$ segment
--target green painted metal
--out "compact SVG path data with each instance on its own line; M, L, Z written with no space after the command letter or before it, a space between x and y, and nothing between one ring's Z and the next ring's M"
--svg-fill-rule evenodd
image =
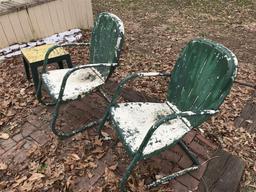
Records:
M118 105L117 101L125 85L130 81L138 77L167 76L171 77L168 89L167 100L179 108L178 109L183 112L168 115L161 118L149 129L138 150L135 154L131 153L131 150L125 145L126 148L129 153L133 158L124 175L120 183L120 191L126 191L126 183L133 169L140 160L158 154L162 151L178 143L191 159L196 166L189 167L183 170L164 177L150 184L149 187L153 187L166 182L176 177L198 168L199 162L195 155L193 154L183 142L179 140L168 146L147 156L143 156L143 151L147 145L151 137L160 125L178 117L186 117L194 128L202 123L211 115L215 114L229 92L234 81L237 71L237 59L233 53L222 45L205 39L196 39L192 41L183 49L171 74L165 73L134 73L129 75L122 80L118 86L106 111L98 128L99 133L107 120L111 119L110 114L111 107ZM121 135L120 132L122 128L117 124L112 124L116 129L119 137L122 141L125 144Z
M38 88L36 94L37 98L42 104L49 105L55 105L54 113L53 111L52 115L52 119L50 125L53 132L56 135L61 139L67 138L85 130L86 129L95 125L102 121L100 119L96 121L90 122L78 128L65 132L60 130L56 128L56 122L59 114L60 106L64 101L62 100L66 84L68 79L72 73L78 70L86 68L93 68L99 71L102 75L105 81L108 79L118 64L119 59L124 40L124 30L123 23L116 15L109 13L105 12L99 14L96 19L93 30L92 34L92 38L90 43L77 43L65 44L61 46L86 46L90 45L90 64L80 66L73 68L65 74L62 82L58 99L51 102L47 103L42 100L41 87L42 89L42 78L40 78ZM49 49L46 54L42 71L43 73L47 73L47 65L50 53L60 46L59 45L55 45ZM95 91L99 90L103 97L108 101L109 99L102 89L101 90L99 86ZM90 95L90 92L86 93Z
M223 102L230 90L236 75L237 67L237 59L233 53L222 45L205 39L196 39L189 42L180 55L172 72L172 77L169 86L167 99L173 104L177 106L180 111L193 111L209 109L218 109ZM203 116L199 118L196 117L188 118L193 127L196 127L205 121L210 116Z
M118 63L121 51L124 41L124 28L122 23L119 18L112 14L106 13L101 13L97 18L94 25L95 27L93 28L92 37L90 45L90 63ZM108 68L104 67L96 67L97 70L101 73L103 77L107 79L112 73L115 67Z

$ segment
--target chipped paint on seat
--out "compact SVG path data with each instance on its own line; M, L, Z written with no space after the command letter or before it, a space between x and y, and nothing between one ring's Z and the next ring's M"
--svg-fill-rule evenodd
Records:
M74 100L85 95L97 87L103 84L104 84L104 80L99 73L91 68L84 68L86 69L81 69L72 73L67 82L62 100L65 101L70 100ZM65 75L70 69L64 69L58 70L60 69L56 70L52 70L46 73L42 74L42 79L49 92L56 100L58 99L62 81Z
M111 108L111 115L119 135L125 143L124 143L129 151L133 154L135 154L140 146L148 131L155 122L164 116L169 115L175 112L180 112L176 107L170 103L151 103L135 102L130 103L123 103ZM148 144L143 151L143 156L148 155L156 151L168 146L178 140L187 132L191 129L189 121L185 118L178 118L170 121L166 123L161 125L155 132L151 138Z

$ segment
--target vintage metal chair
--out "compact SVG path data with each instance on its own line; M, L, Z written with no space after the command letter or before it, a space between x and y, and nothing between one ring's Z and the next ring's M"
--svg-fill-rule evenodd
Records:
M78 66L71 69L60 69L47 71L46 67L50 53L60 46L56 45L50 48L46 54L43 67L43 71L40 79L37 91L37 97L40 102L46 105L56 105L52 115L51 126L52 132L61 138L69 137L90 127L98 123L98 121L91 122L79 128L64 132L56 128L56 121L58 117L61 104L68 101L78 99L94 91L98 91L99 90L106 100L110 100L101 88L101 87L108 79L118 65L119 58L124 40L124 31L123 22L116 16L110 13L105 12L98 15L95 21L90 44L90 64ZM54 101L51 103L47 103L42 100L42 93L41 95L42 83ZM83 45L89 45L86 43L77 43L73 44L68 44L64 46Z
M130 156L133 158L124 175L120 183L120 187L121 191L125 191L125 185L128 178L138 161L145 159L158 154L162 151L177 144L181 146L195 164L193 166L164 177L148 185L148 187L153 187L193 170L198 169L199 165L199 161L196 157L181 140L184 134L197 127L208 119L210 115L217 113L220 106L229 92L237 72L237 60L234 54L222 45L205 39L195 39L188 43L181 53L172 72L168 73L146 72L148 73L134 73L129 75L121 81L114 94L107 110L98 128L99 132L102 128L106 120L111 117L113 125ZM116 103L121 92L126 83L136 78L148 77L159 76L171 78L169 84L167 96L167 101L163 103L138 102L122 103Z

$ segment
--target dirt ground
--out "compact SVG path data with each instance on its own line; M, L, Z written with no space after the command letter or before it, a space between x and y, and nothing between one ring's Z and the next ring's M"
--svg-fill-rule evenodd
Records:
M118 81L129 73L136 71L171 71L179 54L180 50L188 41L197 37L204 37L218 42L223 44L234 52L238 59L239 65L237 80L256 85L256 2L253 0L233 0L227 1L219 0L215 1L205 0L149 0L145 1L141 0L92 0L94 16L95 14L105 11L111 12L117 15L123 20L125 28L125 45L121 61L121 65L113 75L112 80ZM256 137L255 133L250 132L242 127L237 128L234 124L234 120L240 113L244 106L251 97L254 91L252 88L242 86L238 84L234 84L230 94L223 105L221 106L220 113L212 118L199 128L204 131L204 135L217 144L222 146L226 150L242 158L246 164L246 168L241 185L241 191L247 192L256 191ZM21 64L20 56L12 59L7 60L0 64L0 107L0 131L4 131L11 135L19 132L19 125L22 125L31 110L39 105L35 98L33 91L33 84L24 78L23 67ZM158 98L164 101L166 95L167 79L146 79L142 81L136 81L129 85L148 94ZM33 159L42 159L46 156L51 157L52 161L58 162L60 159L59 154L63 155L61 149L64 144L60 144L57 149L42 150L33 152ZM74 63L87 63L88 51L72 49L70 51L73 56L72 58ZM78 150L83 150L77 141L66 147L68 151L72 147ZM8 172L10 178L14 178L20 173L14 172ZM84 32L84 39L89 39L90 35L90 31ZM61 168L56 166L56 172ZM0 181L0 187L4 184ZM96 138L93 142L98 142ZM78 158L74 155L73 159Z

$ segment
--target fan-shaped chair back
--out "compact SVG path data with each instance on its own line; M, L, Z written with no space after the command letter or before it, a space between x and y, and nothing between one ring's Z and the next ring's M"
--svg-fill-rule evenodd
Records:
M205 39L197 39L191 41L182 51L172 72L171 80L169 84L167 97L170 102L178 107L179 110L184 111L197 111L207 109L218 109L229 92L237 72L237 60L234 54L224 46ZM206 120L208 116L201 116L199 117L189 117L188 119L194 128Z
M98 15L95 21L90 45L90 62L91 64L96 63L118 63L122 45L124 41L124 28L123 23L117 16L110 13L105 12ZM96 70L102 75L104 79L106 79L110 76L114 69L114 67L97 67Z

